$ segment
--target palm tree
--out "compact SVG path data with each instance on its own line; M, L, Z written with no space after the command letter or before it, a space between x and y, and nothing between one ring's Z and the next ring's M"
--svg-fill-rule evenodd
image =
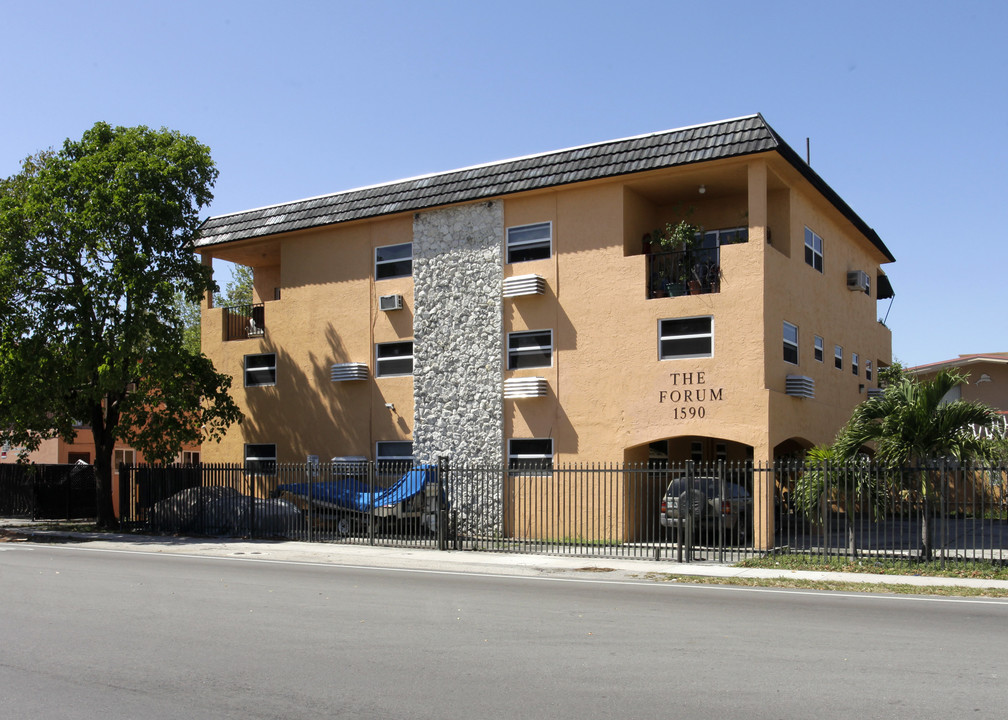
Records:
M898 479L905 487L918 489L926 505L922 526L922 555L930 560L932 548L928 531L927 508L937 495L934 473L921 469L925 464L949 458L960 462L990 458L994 450L994 444L973 431L973 427L988 425L994 421L997 413L982 403L960 400L942 402L947 393L959 384L966 382L968 376L956 370L940 370L933 379L922 381L910 376L897 365L887 371L887 386L882 396L869 399L856 407L850 420L837 438L835 448L840 458L851 460L867 445L874 445L877 460L881 463L901 468Z
M858 556L855 519L858 510L870 512L876 519L882 515L883 503L878 474L872 471L866 456L858 455L852 458L842 458L836 444L811 447L806 453L804 464L793 485L792 498L795 508L801 511L813 523L826 531L827 508L833 503L843 512L846 520L848 551L853 558Z

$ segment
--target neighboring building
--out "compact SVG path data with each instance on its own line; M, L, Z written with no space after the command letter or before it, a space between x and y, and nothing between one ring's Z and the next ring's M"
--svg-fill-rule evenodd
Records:
M908 368L909 372L922 379L931 379L939 371L945 369L956 369L968 375L967 382L958 385L945 396L950 400L959 399L981 402L995 409L1003 415L1008 415L1008 352L1004 353L987 353L965 354L953 359Z
M90 425L75 425L75 436L73 442L67 442L60 438L50 438L43 441L38 449L27 456L26 461L35 464L71 464L82 461L93 465L95 458L95 445ZM121 442L117 442L113 452L113 500L117 515L119 506L119 474L118 470L120 463L133 464L146 462L142 452L136 450ZM198 464L200 460L200 446L196 444L186 444L178 454L177 462L184 464ZM0 450L0 463L17 463L19 459L19 447L3 446Z
M880 237L756 114L730 120L514 159L211 218L203 226L197 248L207 265L216 257L253 268L256 304L239 308L214 308L209 294L202 316L202 348L219 369L236 377L234 396L248 418L219 444L204 447L205 461L305 461L307 456L432 459L443 452L456 463L605 461L645 462L654 457L766 462L830 440L891 361L891 333L877 318L876 301L893 295L881 265L894 259ZM651 252L642 239L652 230L685 219L706 229L701 246L684 254ZM768 487L753 489L770 516Z

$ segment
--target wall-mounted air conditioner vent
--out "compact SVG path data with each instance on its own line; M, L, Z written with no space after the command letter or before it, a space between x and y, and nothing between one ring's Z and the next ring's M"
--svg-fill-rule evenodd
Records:
M536 274L523 275L506 278L503 282L503 297L513 297L525 295L544 294L546 290L546 283L544 278Z
M399 310L403 309L403 299L402 295L396 294L391 295L384 295L379 297L379 309L385 312Z
M867 388L867 396L869 399L874 398L879 398L884 396L884 390L880 388Z
M858 270L859 271L852 271L847 273L847 288L852 291L868 292L869 286L869 277L866 272Z
M509 378L503 382L503 393L505 399L511 399L545 397L548 393L548 384L545 378L538 377Z
M786 394L795 397L809 398L810 399L814 398L814 389L815 383L813 379L806 376L794 375L786 375Z
M331 381L336 382L358 380L366 380L368 377L368 367L366 363L340 363L331 365Z

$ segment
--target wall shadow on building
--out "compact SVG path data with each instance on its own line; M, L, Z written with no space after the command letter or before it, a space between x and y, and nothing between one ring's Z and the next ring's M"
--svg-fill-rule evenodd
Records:
M348 358L345 346L336 329L330 326L326 330L321 352L309 351L307 361L299 365L266 338L260 352L277 352L277 381L275 386L249 389L246 393L248 408L244 422L246 443L276 443L279 462L304 462L308 455L317 455L321 461L344 455L368 455L373 379L359 380L332 382L330 375L332 363L362 359Z
M512 324L514 317L520 317L523 325L531 329L551 328L553 333L554 350L577 350L578 333L569 316L559 302L552 288L547 284L545 293L540 296L519 296L512 299Z
M575 454L579 452L579 436L572 422L558 400L553 388L550 387L548 396L541 398L518 399L510 401L511 409L511 418L506 418L514 428L515 419L520 418L529 429L533 438L554 438L554 453L565 454ZM542 413L542 407L554 407L554 413Z

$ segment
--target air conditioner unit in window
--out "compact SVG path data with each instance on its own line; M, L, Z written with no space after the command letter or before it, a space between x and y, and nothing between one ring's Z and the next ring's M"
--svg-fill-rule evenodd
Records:
M401 310L403 307L403 299L402 295L396 294L391 295L384 295L379 297L379 309L385 312L397 310Z
M859 271L852 271L847 273L847 286L849 290L854 291L866 292L869 287L869 276L863 271L857 270Z

